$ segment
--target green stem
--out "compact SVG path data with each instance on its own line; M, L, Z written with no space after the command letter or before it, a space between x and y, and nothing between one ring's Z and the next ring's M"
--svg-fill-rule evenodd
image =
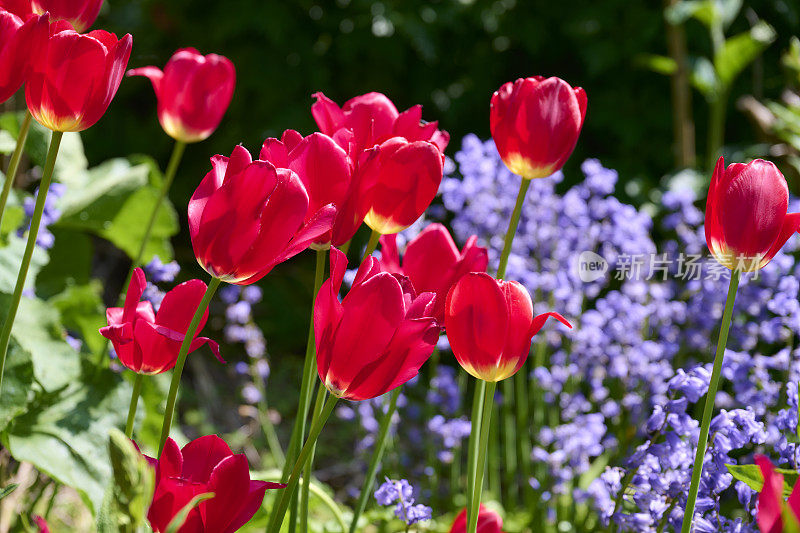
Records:
M308 437L299 455L288 480L286 489L280 491L281 496L277 504L274 506L270 521L266 529L267 533L279 533L292 494L297 487L300 474L325 423L334 409L338 401L337 396L330 396L326 402L319 418L312 423Z
M517 197L516 202L504 241L504 246L501 254L496 277L502 280L505 276L507 265L511 250L513 241L517 230L525 197L530 186L531 180L523 178L521 182Z
M477 450L470 450L473 452L478 452L475 475L475 488L472 498L471 508L472 510L469 514L469 519L467 533L477 533L478 514L482 492L483 480L485 469L489 435L491 427L492 408L496 386L496 382L487 382L484 390L483 399L483 408L482 419L480 425L480 441Z
M358 500L349 529L349 533L355 533L358 523L358 519L364 511L369 497L371 495L376 473L384 454L388 440L388 436L391 425L391 420L396 410L401 387L397 387L390 394L387 412L382 416L375 446Z
M692 477L684 516L681 529L681 533L690 533L703 465L711 420L715 402L715 398L719 384L724 355L740 274L739 270L734 270L731 274L730 283L722 320L708 393L706 397L695 459L692 473Z
M133 429L137 407L143 381L144 375L137 373L134 382L130 403L128 416L126 425L125 434L129 439L132 438L133 433Z
M311 479L316 443L314 443L304 468L303 481L300 498L300 532L305 533L308 531L308 509ZM317 394L312 419L312 423L318 419L322 411L327 395L327 390L321 381Z
M483 405L486 383L484 380L478 379L475 386L471 416L471 429L468 441L468 447L467 464L468 468L467 475L467 479L468 485L466 498L467 504L467 518L469 523L469 521L473 513L472 501L476 488L476 476L478 456L477 448L480 440L480 426L483 415Z
M26 245L16 283L15 289L8 310L7 316L0 337L0 392L2 389L2 381L12 328L22 295L28 271L34 250L44 209L46 199L53 175L54 169L63 132L53 131L43 173L36 201Z
M200 322L213 296L222 281L216 277L212 277L204 294L196 310L184 337L173 372L163 421L159 445L158 456L160 457L170 430L175 408L180 381L190 346L196 334Z
M493 407L499 416L499 420L493 427L489 442L488 463L489 471L487 477L488 489L513 506L516 500L518 486L516 482L518 470L518 459L516 454L515 429L515 418L513 406L515 395L514 379L507 379L502 381L502 403L498 406L493 403ZM503 480L505 492L504 497L500 486L501 459L505 470ZM501 453L496 452L502 447Z
M374 252L378 245L381 234L375 230L372 230L363 258L362 257L362 262Z
M0 195L0 227L2 227L2 220L7 200L16 178L20 161L26 142L32 119L32 114L27 110L18 134L15 148L9 163L2 192Z

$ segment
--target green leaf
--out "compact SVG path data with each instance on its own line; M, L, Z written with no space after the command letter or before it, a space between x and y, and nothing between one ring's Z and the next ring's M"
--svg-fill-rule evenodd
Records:
M692 84L708 101L712 101L718 97L720 85L714 66L708 59L701 57L692 61L691 68L691 75L690 80Z
M173 518L169 523L166 530L166 533L178 533L178 531L185 522L189 514L198 504L215 496L214 492L209 492L197 495L184 506Z
M665 12L665 16L668 22L672 24L684 24L688 19L693 18L705 25L709 29L716 25L726 27L730 25L739 13L742 5L742 0L684 0L667 8Z
M770 45L776 39L776 34L773 28L765 22L761 21L752 27L749 31L741 33L726 40L724 44L714 57L714 67L721 87L726 90L736 77Z
M677 64L674 59L666 56L650 54L644 54L637 57L637 63L643 67L663 75L671 75L675 73L677 69Z
M92 280L88 285L70 286L60 293L47 301L59 311L61 320L64 326L80 333L87 347L91 353L97 353L105 347L107 341L97 332L100 328L107 325L105 310L102 299L102 286L99 280Z
M8 245L0 249L0 292L9 293L13 293L16 283L19 270L27 239L27 232L24 238L17 237L13 232L8 235ZM36 277L43 266L48 263L48 255L46 251L37 246L34 250L25 285L26 288L32 288L35 283Z
M742 465L738 465L726 464L728 470L735 479L743 482L756 492L761 492L764 483L760 468L756 464ZM783 491L784 497L788 497L791 493L792 489L798 478L798 471L787 469L776 469L776 472L783 475L784 482Z
M16 483L13 483L1 489L0 490L0 500L12 493L18 486L20 484Z
M36 280L36 294L47 300L61 293L74 286L85 286L90 284L94 251L93 238L90 234L79 231L74 231L51 225L50 229L55 238L54 246L48 250L50 262L41 269Z
M13 153L16 148L16 138L7 131L5 130L0 130L0 153L7 155Z
M33 367L30 354L26 352L12 339L9 346L0 397L0 432L14 419L25 412L33 395L31 389L33 382Z

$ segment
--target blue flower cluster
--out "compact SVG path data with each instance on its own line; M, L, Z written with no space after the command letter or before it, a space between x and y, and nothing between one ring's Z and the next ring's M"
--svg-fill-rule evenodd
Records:
M415 504L414 490L407 480L403 479L399 480L393 480L385 477L385 482L378 487L374 494L374 496L379 505L386 506L395 504L395 516L409 526L421 521L432 519L432 509L422 504Z
M58 199L63 196L66 191L66 186L60 183L54 182L50 186L45 202L39 230L37 237L36 244L42 248L49 249L54 245L55 239L54 235L49 231L48 227L58 221L61 216L61 212L56 206ZM38 196L39 188L37 187L33 196L24 197L23 206L25 218L23 225L17 229L17 234L20 238L29 230L35 207Z

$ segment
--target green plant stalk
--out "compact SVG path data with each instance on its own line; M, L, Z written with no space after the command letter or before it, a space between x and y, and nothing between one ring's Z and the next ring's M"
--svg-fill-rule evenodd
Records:
M53 175L55 163L57 158L63 132L53 131L41 180L25 248L14 291L7 315L0 337L0 393L2 393L2 383L7 354L10 341L11 331L15 320L37 239L46 199Z
M692 477L684 516L681 529L681 533L690 533L703 465L711 420L714 408L715 398L720 381L722 365L740 276L738 269L732 272L718 340L708 392L706 397L695 459L692 473Z
M531 475L530 465L531 459L531 441L529 412L528 383L529 367L525 363L520 370L514 375L514 388L516 408L515 412L516 418L516 428L515 433L516 439L519 471L522 478L522 501L526 503L527 508L532 509L535 505L533 490L529 482Z
M216 277L212 277L197 309L194 314L183 340L173 372L164 415L159 445L158 456L160 457L170 430L175 408L180 381L190 346L196 334L200 322L213 296L222 281Z
M313 464L316 446L316 442L312 448L304 468L300 498L300 532L307 533L308 527L309 497ZM324 383L320 382L315 403L312 420L318 419L324 405L327 395L327 390Z
M477 452L476 470L474 475L475 479L475 489L472 496L471 511L469 514L467 533L476 533L477 529L478 517L482 491L488 445L488 441L491 428L491 420L496 382L487 382L484 390L482 419L480 423L480 440L476 451L474 448L471 452Z
M136 372L136 377L134 381L125 431L125 436L131 439L133 435L133 430L138 401L141 391L144 375Z
M362 259L362 262L374 252L379 242L381 234L375 230L372 230L369 239L364 255Z
M518 226L522 208L528 190L530 186L531 180L522 178L515 205L504 241L504 246L501 254L496 276L499 279L504 279L507 266L513 242Z
M485 380L477 379L473 396L473 404L471 414L471 429L468 441L467 470L467 493L466 497L467 507L467 515L468 523L473 513L472 501L476 488L476 476L478 456L478 452L477 448L480 442L480 426L483 415L483 406L486 384Z
M389 430L391 426L391 420L397 408L397 404L401 389L401 387L397 387L390 394L387 412L382 415L375 447L368 468L357 504L353 512L353 516L348 533L355 533L358 523L358 519L364 511L369 497L372 493L376 474L386 449L388 440Z
M17 138L15 148L12 154L6 174L2 193L0 193L0 227L2 227L2 219L9 195L15 181L21 158L27 139L28 134L32 120L31 112L26 110L26 113L20 128Z
M334 409L338 401L336 396L331 395L327 400L319 417L312 422L308 437L295 463L287 483L287 488L280 491L281 496L274 508L269 523L266 529L267 533L279 533L292 493L296 490L301 472L309 455L321 432L327 420Z
M708 136L708 159L707 164L709 169L712 171L724 145L724 132L726 117L727 95L728 89L723 87L710 104L710 110Z
M492 404L499 417L498 422L493 427L489 442L487 483L489 491L511 504L516 503L517 489L516 479L518 471L518 459L516 454L515 419L513 400L515 398L514 383L513 379L506 379L501 383L503 400L501 405ZM499 474L504 469L504 478ZM501 453L495 452L502 447ZM501 492L504 487L505 493ZM503 464L501 468L501 457ZM500 485L502 480L504 486Z

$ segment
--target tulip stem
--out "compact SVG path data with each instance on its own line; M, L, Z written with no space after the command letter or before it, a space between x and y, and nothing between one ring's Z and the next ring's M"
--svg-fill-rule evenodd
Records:
M316 364L315 341L313 324L314 306L316 298L323 281L325 269L326 250L317 250L314 285L305 357L301 382L300 395L297 413L293 427L282 471L281 480L286 482L305 438L305 433L310 405L313 393L312 387ZM292 506L292 515L296 514L296 506Z
M308 529L308 509L312 471L315 452L316 447L316 443L314 443L304 467L303 479L303 483L300 496L300 529L301 533L307 533ZM321 381L318 389L312 419L312 423L319 418L327 395L327 390Z
M133 433L133 429L137 407L143 381L144 375L137 373L134 382L126 425L125 434L129 439L132 438Z
M391 421L395 412L396 412L398 399L402 388L398 387L390 393L387 410L382 416L376 441L375 446L358 500L349 529L349 533L355 533L360 515L364 512L368 499L372 492L376 474L386 449Z
M48 192L52 179L63 132L53 131L39 188L25 248L14 291L0 337L0 393L2 389L2 382L6 359L10 341L11 333L22 295L36 242Z
M158 456L160 456L170 431L172 421L181 377L190 346L197 332L198 327L207 308L213 296L222 281L216 277L212 277L202 298L193 316L182 342L175 366L173 372L164 415L159 445Z
M381 235L378 231L372 229L369 239L363 258L362 257L362 262L374 252L379 242Z
M681 532L690 533L703 466L710 425L714 407L715 399L721 376L721 371L734 304L740 276L739 270L733 270L731 276L728 293L722 319L709 387L705 402L690 486Z
M267 533L277 533L279 532L291 498L297 487L301 472L321 431L330 415L333 411L338 401L338 397L332 395L327 400L318 418L312 422L308 437L295 463L287 483L286 489L282 491L278 503L274 506L270 521L266 529Z
M480 439L480 426L483 415L483 402L486 386L486 381L477 378L474 392L471 416L471 428L468 443L468 452L467 461L468 469L467 476L468 486L466 498L467 506L467 521L469 523L473 510L472 503L476 487L476 475L478 455L477 449Z
M6 174L5 181L2 192L0 195L0 227L2 227L2 221L8 197L15 181L20 161L26 142L32 119L31 111L26 111L25 115L18 134L14 151L12 154Z
M521 214L522 207L528 190L530 186L531 180L522 178L516 201L505 237L503 249L501 254L496 277L498 279L503 279L505 275L514 237L515 237Z
M474 479L474 492L472 494L467 533L476 533L486 462L489 437L491 426L491 420L496 382L486 382L483 388L483 398L482 419L480 422L480 440L476 439L477 446L473 443L473 449L469 450L472 457L477 456L477 460L473 462L475 466Z

